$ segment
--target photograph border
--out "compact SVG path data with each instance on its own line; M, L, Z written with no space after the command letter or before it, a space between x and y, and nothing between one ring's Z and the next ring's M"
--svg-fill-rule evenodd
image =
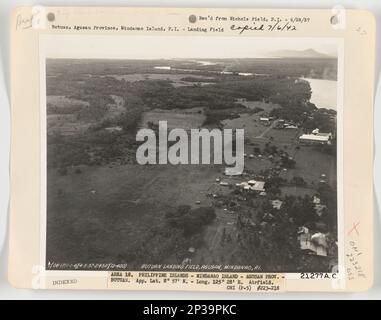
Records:
M46 270L46 246L47 224L47 210L46 206L47 198L47 169L47 140L46 136L47 132L46 128L47 124L46 119L46 59L56 58L49 54L49 39L59 37L83 37L83 44L90 35L72 35L50 34L44 34L39 36L40 87L41 137L41 177L40 222L41 229L40 236L40 262L46 276L59 276L60 272L64 272L65 276L74 277L98 277L106 279L113 270L106 271L104 270L80 270L76 271L72 270ZM336 156L337 166L336 170L337 178L337 211L338 219L337 223L338 251L338 268L337 272L339 281L336 281L341 288L345 288L345 259L344 240L345 236L344 231L343 184L343 133L344 69L344 39L340 37L335 38L337 49L337 104L336 108L337 114L337 158ZM73 52L71 47L71 52L67 55L60 53L60 58L71 59L85 59L78 50L77 56ZM297 272L282 273L286 280L297 280L301 279L301 273ZM292 37L293 40L303 41L303 39L322 41L333 38L321 37ZM123 39L127 44L130 37L136 37L136 35L111 35ZM238 38L247 38L247 41L264 38L252 35ZM92 35L89 37L99 37L99 41L108 36L100 35ZM260 272L266 274L270 274L279 273L264 270ZM234 36L219 36L227 41ZM222 271L216 272L210 271L206 271L202 273L228 273ZM264 37L275 41L279 37ZM124 270L134 272L143 272L143 270ZM126 56L125 60L135 60ZM168 272L171 270L163 270L160 272ZM178 37L192 37L182 35ZM97 59L105 59L103 56ZM334 272L326 272L331 275ZM58 47L53 50L60 50ZM151 37L161 37L159 35ZM91 57L92 60L97 58ZM112 51L112 47L108 50Z

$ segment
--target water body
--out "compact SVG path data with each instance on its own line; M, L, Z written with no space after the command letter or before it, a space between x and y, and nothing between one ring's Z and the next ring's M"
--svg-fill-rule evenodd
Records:
M306 78L302 78L310 83L312 93L310 101L315 104L317 108L325 108L330 109L337 110L337 81L331 80L318 79ZM182 72L187 73L192 73L203 72L202 70L194 69L173 68L169 66L155 66L154 69L165 70L169 70ZM267 74L261 74L251 73L239 72L238 75L247 77L252 76L267 76ZM234 73L230 71L214 71L208 70L209 73L232 75ZM211 65L214 63L209 63L206 61L202 61L203 65Z
M311 87L312 93L311 97L310 102L315 104L317 108L325 108L330 109L337 110L337 81L331 80L316 79L306 78L302 78L309 82Z

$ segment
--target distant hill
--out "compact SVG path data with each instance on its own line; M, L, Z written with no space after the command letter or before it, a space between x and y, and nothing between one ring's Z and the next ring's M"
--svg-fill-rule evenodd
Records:
M306 50L281 50L275 51L270 53L270 57L275 58L332 58L332 56L322 53L319 52L313 49L308 49Z

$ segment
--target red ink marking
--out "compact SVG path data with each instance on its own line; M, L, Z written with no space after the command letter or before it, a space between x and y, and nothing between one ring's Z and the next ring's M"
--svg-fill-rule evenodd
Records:
M348 235L349 236L354 230L359 237L359 233L358 229L357 229L360 223L361 222L356 222L358 223L353 223L353 227L349 230Z

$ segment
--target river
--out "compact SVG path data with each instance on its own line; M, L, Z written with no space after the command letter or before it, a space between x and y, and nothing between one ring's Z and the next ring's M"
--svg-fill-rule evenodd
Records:
M315 104L317 108L324 108L336 110L337 100L337 81L331 80L316 79L306 78L302 78L310 83L312 93L311 97L310 102Z
M311 97L310 102L315 104L317 108L324 108L336 110L337 100L337 81L333 80L329 80L308 78L300 78L307 81L310 83L312 93ZM187 73L193 73L204 72L199 69L193 69L173 68L170 66L155 66L154 69L165 70L169 70ZM267 74L260 74L244 72L239 72L238 75L241 76L267 76ZM219 71L205 70L212 74L234 74L230 71ZM207 61L202 61L202 65L213 65L213 63L207 64Z

